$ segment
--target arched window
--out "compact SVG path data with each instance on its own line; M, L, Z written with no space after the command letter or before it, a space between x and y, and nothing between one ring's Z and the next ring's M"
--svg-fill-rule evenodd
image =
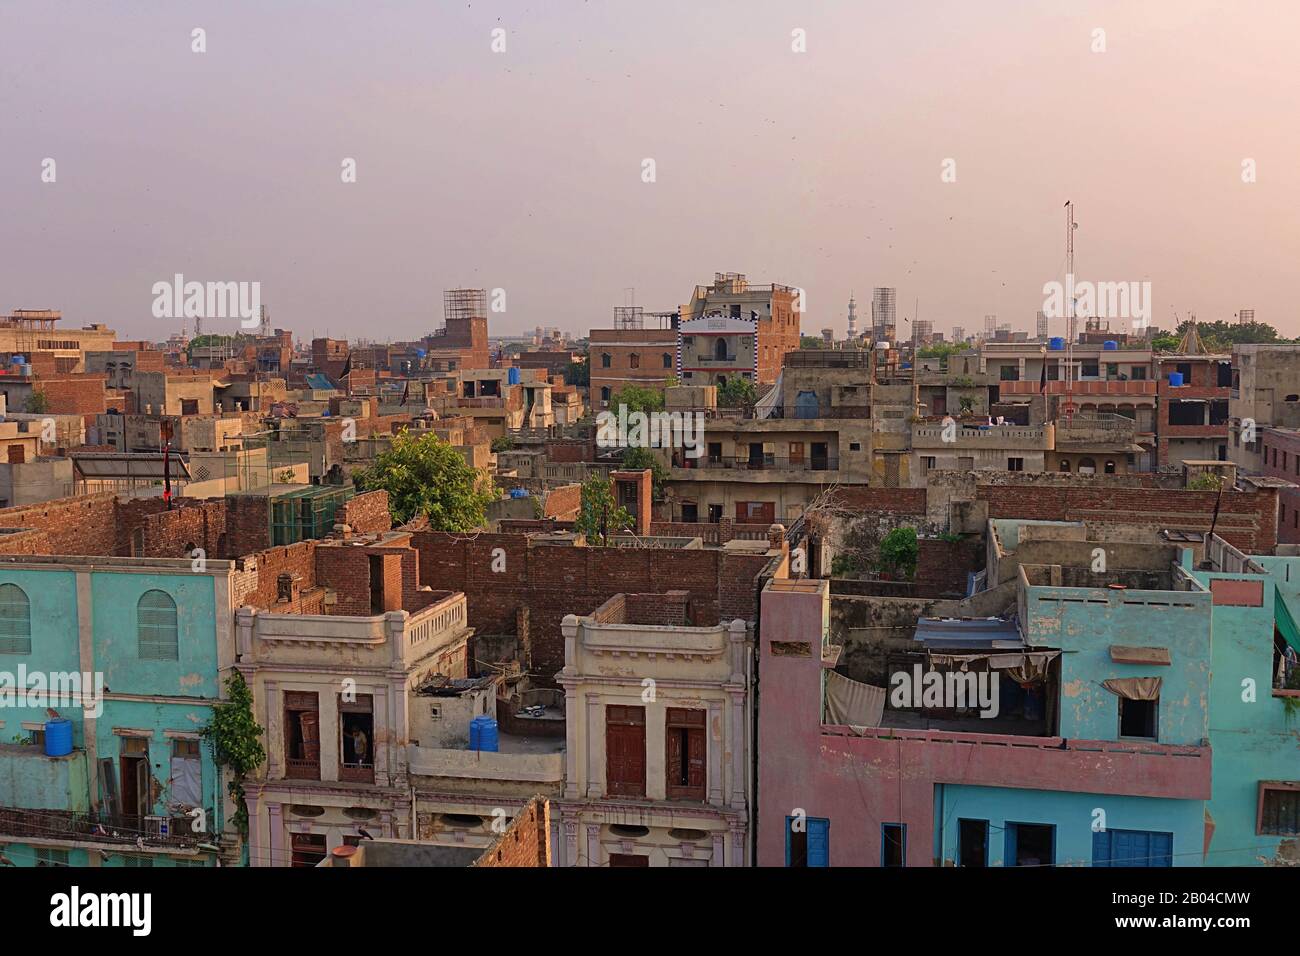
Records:
M728 359L727 350L727 344L724 338L720 337L716 340L714 350L716 359L720 361Z
M631 353L629 356L629 367L633 369L639 368L640 364L640 358L638 353Z
M601 387L601 401L606 404L609 401L611 392L609 387Z
M1079 460L1078 467L1079 474L1095 474L1095 461L1090 458L1086 457Z
M1104 467L1105 474L1116 474L1116 464L1114 460L1106 460Z
M1062 472L1070 472L1071 466L1069 460L1062 459L1059 463L1059 470Z
M30 604L26 593L17 585L7 583L0 586L0 653L31 654Z
M609 353L602 353L601 358L601 363L603 368L611 368L611 357Z
M139 655L142 660L178 660L178 633L176 604L170 596L160 590L150 590L140 597L137 606L137 626L139 646Z
M672 369L672 355L669 353L662 353L662 360L663 368L668 369Z

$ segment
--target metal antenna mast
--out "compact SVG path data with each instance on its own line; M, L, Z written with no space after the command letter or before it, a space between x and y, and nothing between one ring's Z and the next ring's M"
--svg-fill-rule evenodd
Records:
M1065 383L1067 403L1067 416L1072 416L1073 410L1072 385L1073 369L1073 347L1076 331L1074 284L1074 243L1073 234L1077 226L1074 221L1072 201L1067 201L1065 205L1067 216L1067 230L1066 253L1067 257L1066 294L1067 322Z

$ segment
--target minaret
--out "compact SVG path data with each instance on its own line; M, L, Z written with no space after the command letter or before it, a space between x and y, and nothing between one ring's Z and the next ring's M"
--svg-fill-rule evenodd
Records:
M856 305L855 300L852 293L848 305L848 338L852 340L857 337L857 328Z

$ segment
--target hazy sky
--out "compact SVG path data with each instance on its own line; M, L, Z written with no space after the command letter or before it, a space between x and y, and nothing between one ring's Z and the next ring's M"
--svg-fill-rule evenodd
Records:
M441 324L441 290L458 285L505 289L507 312L489 317L493 335L550 325L578 331L604 326L630 293L647 309L672 309L717 270L806 288L805 332L842 328L850 289L867 315L872 285L896 286L901 317L919 309L941 331L979 328L986 313L1029 329L1047 281L1064 277L1064 201L1077 206L1076 275L1096 281L1151 281L1156 324L1171 326L1174 312L1211 320L1247 307L1291 337L1300 334L1294 301L1300 244L1300 2L917 0L753 0L357 2L42 2L0 1L0 308L61 308L68 323L107 322L124 337L162 338L181 324L152 317L152 284L161 280L258 281L274 323L297 333L385 339L415 338ZM193 28L206 30L206 53L191 52ZM356 159L357 182L342 183L342 162ZM505 29L506 52L492 52L493 29ZM56 182L41 182L44 159L55 159ZM955 160L956 182L941 181L945 159ZM793 52L793 30L805 30L806 52ZM655 182L642 182L644 159L655 160ZM1254 160L1257 182L1242 182L1245 159Z

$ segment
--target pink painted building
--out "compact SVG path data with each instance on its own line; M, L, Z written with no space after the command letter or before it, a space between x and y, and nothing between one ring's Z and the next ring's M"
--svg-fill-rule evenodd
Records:
M1163 847L1162 858L1181 865L1199 864L1204 836L1203 807L1211 792L1211 750L1195 730L1191 742L1067 739L1049 732L1042 736L834 725L827 722L827 683L841 649L829 643L830 582L772 580L762 593L759 709L757 865L766 866L1096 865L1098 840L1093 827L1098 808L1106 812L1116 833L1137 833ZM1077 701L1059 700L1067 715Z

